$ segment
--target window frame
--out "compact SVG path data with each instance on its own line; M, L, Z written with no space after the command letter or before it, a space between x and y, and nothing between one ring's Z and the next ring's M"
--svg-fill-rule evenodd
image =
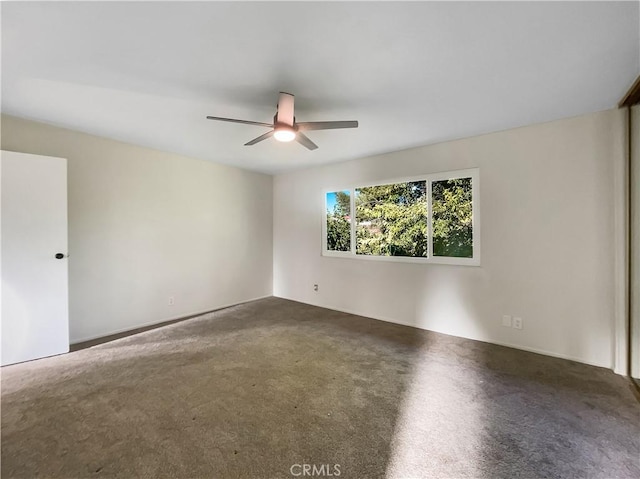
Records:
M329 189L323 190L322 201L322 256L347 257L351 257L353 251L355 251L355 247L354 228L353 229L354 220L353 216L355 204L354 197L354 188L339 188L337 189ZM327 200L327 194L340 192L341 191L349 191L350 197L350 251L343 251L327 250Z
M480 179L479 168L472 168L448 171L422 175L370 182L338 188L328 189L323 189L322 200L322 256L364 260L371 261L381 261L405 263L439 264L471 266L480 266L481 236L480 207ZM428 250L428 257L386 256L356 254L356 226L355 194L357 189L374 186L379 186L418 181L426 181L427 206ZM472 190L473 258L439 256L433 256L432 182L437 181L449 180L458 178L471 178ZM350 251L333 251L327 249L327 221L326 198L328 193L334 193L339 191L349 191L350 197Z

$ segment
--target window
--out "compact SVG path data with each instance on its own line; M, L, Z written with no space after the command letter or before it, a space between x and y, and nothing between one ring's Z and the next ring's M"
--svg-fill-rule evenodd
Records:
M362 255L385 256L428 257L427 226L427 206L426 181L415 181L359 188L355 189L356 249L356 254Z
M326 194L326 249L330 251L347 252L351 250L351 203L350 199L351 195L349 190L344 191L330 192Z
M479 265L479 169L472 169L430 175L393 182L387 182L327 192L325 200L324 242L323 255L397 261Z
M431 183L433 238L433 256L473 258L473 252L472 177L434 181Z

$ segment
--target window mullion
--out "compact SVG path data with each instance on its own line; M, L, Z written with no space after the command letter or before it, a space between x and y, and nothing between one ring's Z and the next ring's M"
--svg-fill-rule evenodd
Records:
M427 186L427 218L428 230L427 234L428 256L428 260L431 260L433 257L433 225L432 202L432 180L429 176L425 179Z
M350 189L350 197L351 219L351 223L350 225L351 229L351 254L356 255L356 221L355 198L355 188Z

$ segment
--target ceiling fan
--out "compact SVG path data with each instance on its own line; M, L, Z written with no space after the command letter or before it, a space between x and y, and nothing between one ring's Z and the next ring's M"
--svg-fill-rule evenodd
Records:
M276 114L274 118L273 124L244 120L207 116L207 119L260 126L271 128L270 131L246 143L245 146L251 146L273 136L277 140L283 142L287 142L295 140L310 150L314 150L319 147L309 139L303 132L313 130L339 129L346 128L358 128L358 121L332 121L310 122L296 122L294 114L294 95L280 91Z

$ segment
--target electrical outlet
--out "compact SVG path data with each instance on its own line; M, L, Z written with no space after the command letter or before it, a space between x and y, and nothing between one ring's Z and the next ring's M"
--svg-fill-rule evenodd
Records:
M502 318L502 326L507 327L512 327L512 317L509 315L503 315Z
M175 304L175 300L174 296L170 296L168 300L168 305L172 306L173 305Z
M314 284L313 286L313 290L316 292L318 292L319 289L318 284Z
M518 329L523 329L523 322L522 318L518 317L514 317L513 320L513 328Z

